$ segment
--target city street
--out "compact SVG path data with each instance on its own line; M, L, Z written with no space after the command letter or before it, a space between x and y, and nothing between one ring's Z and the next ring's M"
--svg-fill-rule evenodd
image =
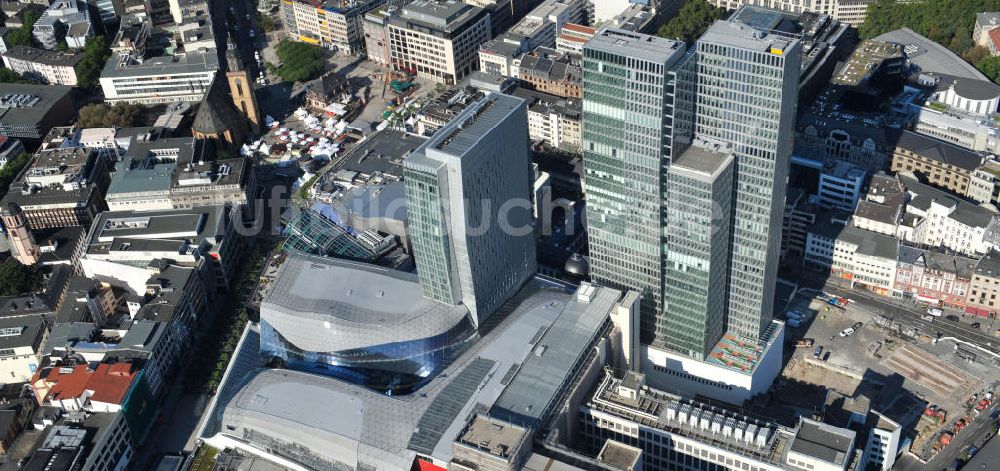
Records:
M797 282L803 287L818 289L847 298L858 304L859 308L874 314L884 316L902 324L918 328L920 333L936 337L939 332L942 337L953 337L964 342L968 342L1000 355L1000 338L989 333L994 332L993 319L971 316L955 310L945 309L945 315L930 321L922 319L926 314L926 308L907 300L880 296L865 290L850 288L846 283L842 285L835 280L819 279L807 273L801 272L797 274ZM945 316L950 314L960 317L960 322L949 321ZM983 326L978 330L971 327L971 322L980 322Z

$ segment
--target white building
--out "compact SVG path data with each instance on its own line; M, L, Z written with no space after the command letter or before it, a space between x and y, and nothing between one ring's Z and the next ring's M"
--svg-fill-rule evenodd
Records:
M44 321L40 312L30 312L32 308L31 302L35 303L35 310L43 304L40 300L28 298L5 299L5 311L0 319L0 368L0 376L6 383L28 382L40 364L40 352L45 343L49 330L48 324Z
M46 84L74 86L78 85L78 81L75 66L82 59L82 55L77 53L55 52L21 45L17 45L2 53L3 60L6 67L29 80Z
M453 84L478 68L478 47L489 40L491 35L490 16L485 10L452 0L441 3L428 0L417 0L404 6L391 16L388 21L390 60L394 68L410 71L421 77L440 83Z
M640 376L628 372L622 380L607 374L594 392L579 409L580 427L578 440L587 453L596 453L611 439L644 450L643 463L646 471L665 471L702 469L774 471L815 469L843 471L856 468L861 455L853 448L855 432L804 419L795 428L785 427L775 423L758 420L680 396L647 387Z
M593 0L594 8L594 20L595 24L600 24L612 19L623 12L628 9L631 3L629 0Z
M879 294L887 295L891 292L896 275L898 248L898 241L892 236L869 231L849 225L847 218L839 219L828 214L819 214L816 222L809 228L803 262L830 270L835 276L845 279L853 286L859 284Z
M582 113L581 105L579 100L567 99L523 88L518 88L510 93L525 100L529 104L527 113L529 138L534 141L541 141L552 147L574 152L579 152L582 145L581 117Z
M366 50L362 22L365 14L386 3L398 5L400 0L349 0L345 1L325 0L316 1L296 0L280 1L280 14L290 37L300 41L342 51L349 54L359 54Z
M984 255L993 245L987 234L997 216L995 210L970 203L963 198L954 196L947 192L919 182L913 177L903 174L899 176L909 195L905 214L897 229L896 238L928 246L946 248L968 256Z
M93 35L93 30L90 18L88 2L81 0L55 0L35 23L32 32L35 39L46 49L55 49L61 40L65 40L68 47L73 48L84 48L87 39Z
M879 420L870 432L864 452L866 469L876 469L882 471L889 471L893 468L896 458L900 452L900 445L902 426L879 412L873 412Z
M866 173L864 169L841 160L836 160L825 166L819 177L819 185L817 194L819 206L827 209L834 208L849 211L853 211L862 195Z
M567 23L560 29L558 37L556 39L556 48L557 52L569 52L581 55L583 54L583 45L596 34L597 30L595 28L573 23Z
M218 55L213 51L207 52L193 52L178 56L163 56L140 61L126 54L117 55L109 59L100 77L100 83L103 90L106 102L129 102L145 104L170 103L177 101L200 102L210 87L219 68Z
M936 85L938 91L929 99L970 113L980 115L988 115L997 111L1000 100L1000 86L986 80L976 80L951 76L933 76L926 74L921 76L920 81L929 81Z

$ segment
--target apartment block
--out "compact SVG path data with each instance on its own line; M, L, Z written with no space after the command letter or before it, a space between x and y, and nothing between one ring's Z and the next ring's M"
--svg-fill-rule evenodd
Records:
M567 98L582 100L583 96L583 82L582 61L579 55L567 53L561 53L549 48L538 47L533 51L522 55L513 61L511 76L519 79L523 86L542 92Z
M976 261L966 257L901 245L899 249L896 278L892 295L931 305L937 305L964 310L970 291L970 284L976 265Z
M7 68L21 75L30 81L56 85L77 86L77 77L75 67L82 58L82 54L77 53L49 51L21 45L17 45L0 54Z
M998 296L1000 292L1000 253L992 249L977 262L971 279L965 309L967 313L979 316L994 318L1000 313L1000 300Z
M840 278L854 287L862 287L881 295L889 296L892 292L896 278L899 243L894 237L862 229L849 224L849 214L841 213L821 213L816 215L816 222L808 230L803 259L803 263L829 271L833 277Z
M529 138L534 141L541 141L554 148L575 153L581 152L582 144L582 109L580 101L570 100L556 96L522 88L516 88L511 94L527 101L527 111Z

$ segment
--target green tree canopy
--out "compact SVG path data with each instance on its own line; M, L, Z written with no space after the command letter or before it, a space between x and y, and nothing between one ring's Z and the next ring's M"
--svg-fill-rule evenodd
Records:
M0 169L0 198L6 195L11 183L32 158L27 153L22 153L10 161Z
M324 67L323 50L318 46L284 39L277 45L276 52L282 63L280 67L275 68L275 72L285 81L294 82L303 82L316 78L322 74Z
M119 102L112 105L105 103L100 103L87 105L79 109L77 125L83 128L118 127L120 128L133 126L142 109L140 105Z
M275 30L276 26L274 21L270 15L258 13L257 18L257 22L261 30L265 32L271 32Z
M83 52L83 56L75 67L79 87L84 88L92 86L96 83L108 59L110 58L111 52L106 39L102 36L95 36L87 39Z
M32 292L38 290L42 284L42 275L35 267L23 265L15 259L9 258L0 263L0 296L8 296L22 294Z
M714 21L725 17L727 13L725 9L715 7L704 0L688 0L677 14L658 30L657 35L661 37L682 40L690 44L699 38Z
M887 32L906 27L948 48L974 65L987 76L997 82L998 77L993 71L996 67L996 59L988 57L987 51L976 46L972 37L977 12L1000 11L1000 0L929 0L905 3L894 0L878 0L869 6L865 22L859 29L860 35L863 39L870 39Z
M12 70L7 68L0 68L0 83L29 83L23 77Z

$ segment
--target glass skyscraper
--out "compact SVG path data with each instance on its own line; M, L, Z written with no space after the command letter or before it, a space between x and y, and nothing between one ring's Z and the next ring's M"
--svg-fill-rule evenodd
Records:
M689 52L682 43L615 29L604 29L584 46L584 160L592 276L596 282L643 292L641 342L702 360L725 332L750 340L762 339L771 320L780 239L781 213L792 142L792 128L798 91L799 43L795 36L773 30L781 19L757 8L745 14L743 9L730 20L716 22Z
M583 107L584 159L588 238L592 280L608 286L633 289L642 294L640 331L642 343L649 343L663 331L656 324L662 308L663 259L665 254L665 223L664 202L672 142L673 95L674 89L672 69L684 56L685 46L680 42L607 27L590 40L584 48L583 69L584 92Z
M410 232L414 257L424 297L452 305L463 303L470 312L477 326L510 298L537 270L531 198L533 182L528 138L526 102L520 98L499 94L490 94L469 105L404 160L404 176Z

